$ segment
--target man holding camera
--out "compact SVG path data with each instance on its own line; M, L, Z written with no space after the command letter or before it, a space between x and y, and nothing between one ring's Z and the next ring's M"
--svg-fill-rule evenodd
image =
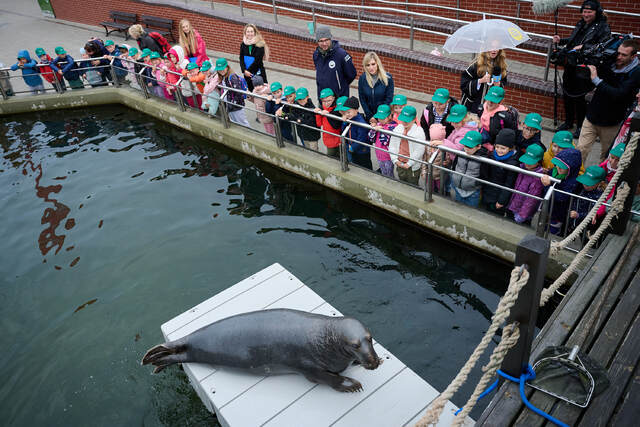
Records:
M592 99L589 104L577 147L581 151L584 161L589 154L597 136L600 140L601 145L600 162L606 159L610 146L635 99L635 95L640 87L640 61L637 56L638 44L634 39L624 40L617 50L617 57L613 65L598 68L593 65L588 65L591 79L596 88Z
M582 19L577 23L570 37L562 39L557 35L553 36L553 42L564 46L561 52L567 58L573 54L587 50L610 37L611 32L601 6L598 0L585 0L582 5L581 10ZM577 127L574 137L579 137L580 129L586 113L586 103L585 96L593 87L590 81L588 70L580 67L568 60L564 64L563 85L563 96L565 108L565 122L558 127L557 131L571 129L575 123Z

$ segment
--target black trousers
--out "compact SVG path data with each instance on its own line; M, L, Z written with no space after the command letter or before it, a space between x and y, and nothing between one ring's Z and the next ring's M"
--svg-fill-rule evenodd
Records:
M577 127L581 127L586 115L587 102L586 101L585 96L573 97L567 96L566 94L563 96L565 108L565 121L568 125L572 125L575 123Z

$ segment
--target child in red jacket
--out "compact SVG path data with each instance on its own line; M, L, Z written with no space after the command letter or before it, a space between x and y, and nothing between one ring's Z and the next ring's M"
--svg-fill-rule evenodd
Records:
M51 84L57 90L55 82L56 81L59 83L61 91L66 91L66 86L61 76L54 72L48 64L53 60L46 52L43 48L40 47L35 50L36 55L40 60L39 64L46 64L46 66L38 67L42 77Z

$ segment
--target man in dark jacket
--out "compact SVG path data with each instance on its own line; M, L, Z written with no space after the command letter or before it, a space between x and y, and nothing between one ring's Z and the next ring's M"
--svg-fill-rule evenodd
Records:
M577 23L570 37L562 39L557 35L553 35L553 41L563 46L566 51L576 51L588 49L610 37L611 32L601 6L598 0L584 0L581 9L582 19ZM594 88L584 67L577 67L576 64L566 63L564 67L563 82L563 96L565 107L565 122L559 126L557 130L570 130L575 123L578 128L573 136L577 138L580 133L580 129L586 113L586 104L585 95Z
M599 70L593 65L588 65L592 81L596 88L592 99L589 104L581 135L577 147L581 152L585 161L597 136L600 140L601 148L600 162L605 160L612 143L618 133L621 124L626 119L628 110L635 100L635 96L640 86L640 62L636 55L638 47L635 40L626 40L619 46L616 61L610 68L603 67Z
M340 45L338 41L333 41L330 28L322 26L317 28L315 34L318 45L313 55L313 59L316 70L316 76L317 90L318 98L322 89L328 88L332 89L336 97L349 96L349 85L355 79L357 72L351 57Z

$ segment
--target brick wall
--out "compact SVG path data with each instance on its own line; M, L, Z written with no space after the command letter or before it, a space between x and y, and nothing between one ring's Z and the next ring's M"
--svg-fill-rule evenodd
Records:
M86 24L97 25L102 21L109 20L109 10L115 10L166 17L178 22L182 18L188 18L200 33L210 49L228 53L230 57L237 57L242 36L242 29L246 21L243 17L226 14L217 10L203 12L183 3L166 1L153 4L140 0L113 0L109 2L98 0L84 0L80 8L75 0L51 0L57 18ZM410 51L406 48L349 40L340 41L353 57L355 65L360 71L363 54L371 50L378 52L387 70L393 75L396 86L404 89L430 93L440 86L449 88L453 96L459 97L460 73L468 64L445 58L440 58L421 52ZM271 48L271 61L301 68L314 69L312 54L316 46L315 42L305 31L274 24L271 20L255 22L260 28ZM523 113L535 111L546 117L553 117L553 84L533 78L511 74L505 103L513 105Z

